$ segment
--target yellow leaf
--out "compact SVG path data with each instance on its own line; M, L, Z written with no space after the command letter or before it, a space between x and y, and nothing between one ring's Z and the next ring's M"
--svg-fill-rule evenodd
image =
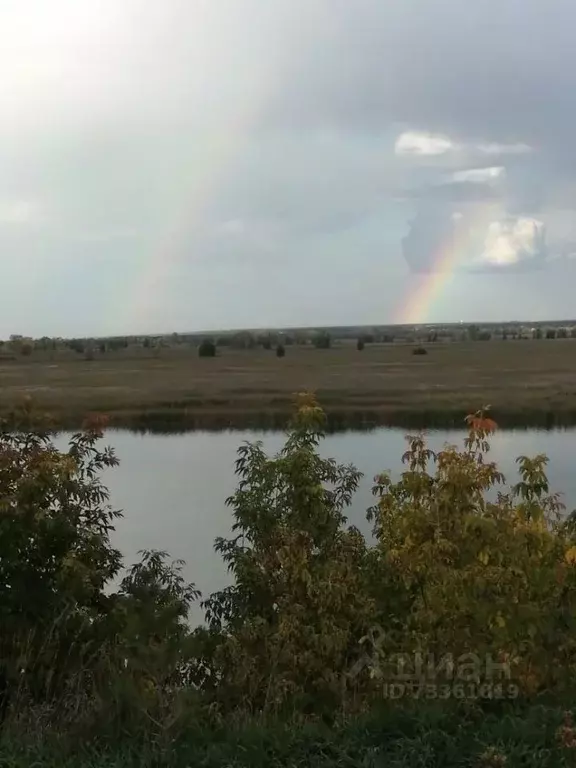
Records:
M487 565L489 560L489 554L485 551L483 551L478 554L478 558L480 562L484 565Z
M566 551L565 554L564 558L567 563L572 564L576 564L576 546L573 546Z

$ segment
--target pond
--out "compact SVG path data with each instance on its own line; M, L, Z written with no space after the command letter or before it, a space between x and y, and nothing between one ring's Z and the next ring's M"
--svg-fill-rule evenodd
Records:
M224 502L237 486L234 465L237 449L243 441L262 440L266 451L275 453L283 444L286 435L280 432L250 432L246 431L204 432L198 431L175 435L139 434L126 431L109 431L103 441L115 448L121 466L104 472L104 479L111 493L113 507L123 510L124 517L117 522L114 543L123 553L128 563L135 562L139 549L154 548L167 550L173 558L186 560L185 576L198 586L204 596L228 584L229 577L219 555L212 550L215 537L230 535L231 511ZM368 432L345 432L328 435L321 445L321 454L345 463L353 463L365 474L349 512L349 522L357 526L369 537L371 529L364 514L372 502L371 488L374 476L385 469L397 474L402 470L401 457L406 447L404 430L384 428ZM574 470L572 450L576 442L576 430L542 431L534 430L500 431L493 436L491 454L511 482L517 479L516 456L544 453L550 458L549 471L551 490L562 492L569 511L576 506L576 474ZM430 446L438 450L446 442L462 444L463 431L428 431ZM63 435L57 443L64 444Z

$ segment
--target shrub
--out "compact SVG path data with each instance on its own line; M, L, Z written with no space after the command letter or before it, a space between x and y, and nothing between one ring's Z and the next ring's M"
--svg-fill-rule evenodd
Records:
M279 344L276 349L276 356L279 358L283 358L285 355L285 348L283 344Z
M427 355L427 351L425 347L421 346L418 346L413 348L412 353L414 355Z
M216 346L214 342L210 339L204 339L199 346L198 351L199 357L203 357L207 358L216 356Z
M495 463L487 461L488 439L496 424L482 412L468 418L469 433L462 450L449 446L437 454L430 450L421 436L410 438L409 449L403 458L408 469L395 484L387 473L378 478L374 491L378 503L369 511L383 564L398 574L409 610L402 618L398 634L389 633L377 653L398 650L408 654L424 649L438 657L448 651L454 656L473 653L483 662L489 657L507 665L512 680L524 694L569 687L575 676L573 627L576 617L576 569L575 524L559 517L563 507L557 494L549 494L545 456L519 457L520 482L489 497L489 493L506 482ZM432 475L427 471L430 462L437 467Z
M71 676L80 674L82 647L97 630L89 625L97 621L105 604L104 585L119 572L120 554L110 545L109 533L118 514L107 505L107 491L94 476L99 469L117 465L113 451L95 448L101 425L96 421L71 439L69 450L61 453L52 445L49 432L10 432L6 426L0 434L0 495L3 505L0 521L0 581L3 586L0 607L2 638L1 671L7 682L7 691L18 690L35 699L61 694Z
M143 552L141 562L131 567L116 592L110 588L122 565L120 553L111 545L110 534L120 514L108 505L108 492L98 477L100 471L118 464L112 449L97 447L105 421L96 416L86 422L84 429L71 437L68 449L60 452L52 442L52 433L44 426L28 431L25 425L36 419L27 405L14 422L4 424L0 433L0 495L2 510L0 517L0 612L0 714L25 730L39 727L40 712L43 725L86 728L90 721L121 733L137 722L149 729L169 704L186 654L186 639L190 632L186 620L188 607L198 593L180 577L180 563L166 564L164 552Z
M236 470L241 480L238 489L228 501L234 514L234 538L216 540L216 545L236 580L234 586L213 594L205 603L209 631L204 636L205 646L214 648L211 657L203 660L209 671L202 681L221 708L240 707L247 701L254 710L278 711L286 707L307 708L314 702L315 710L334 709L341 697L342 672L368 626L371 600L366 581L368 574L362 566L367 551L363 536L354 528L345 528L345 513L362 475L354 468L321 458L316 450L323 433L325 418L312 397L303 397L287 443L278 455L269 459L263 452L261 442L241 447ZM216 688L210 688L213 679L221 681Z
M358 338L356 346L358 351L360 351L364 350L365 347L365 343L363 339L362 338Z

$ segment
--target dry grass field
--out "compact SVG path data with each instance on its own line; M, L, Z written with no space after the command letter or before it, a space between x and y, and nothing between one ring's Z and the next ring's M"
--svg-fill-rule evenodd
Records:
M281 423L290 412L295 392L313 389L336 425L382 424L442 426L461 422L464 414L490 403L496 420L503 425L544 425L576 423L576 340L529 340L428 344L428 355L412 355L413 347L404 344L368 345L360 353L351 343L323 351L310 347L287 347L286 358L278 359L273 351L221 349L215 359L201 359L193 348L163 349L160 355L144 348L95 355L94 361L59 354L0 361L0 413L7 413L26 393L41 409L50 412L61 426L77 427L87 412L107 412L115 426L235 427Z

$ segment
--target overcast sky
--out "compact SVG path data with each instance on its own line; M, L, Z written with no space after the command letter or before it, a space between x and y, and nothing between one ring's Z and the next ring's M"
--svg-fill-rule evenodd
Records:
M0 250L3 270L0 334L71 335L199 330L216 328L576 317L576 47L573 43L576 8L569 0L291 0L0 0Z

